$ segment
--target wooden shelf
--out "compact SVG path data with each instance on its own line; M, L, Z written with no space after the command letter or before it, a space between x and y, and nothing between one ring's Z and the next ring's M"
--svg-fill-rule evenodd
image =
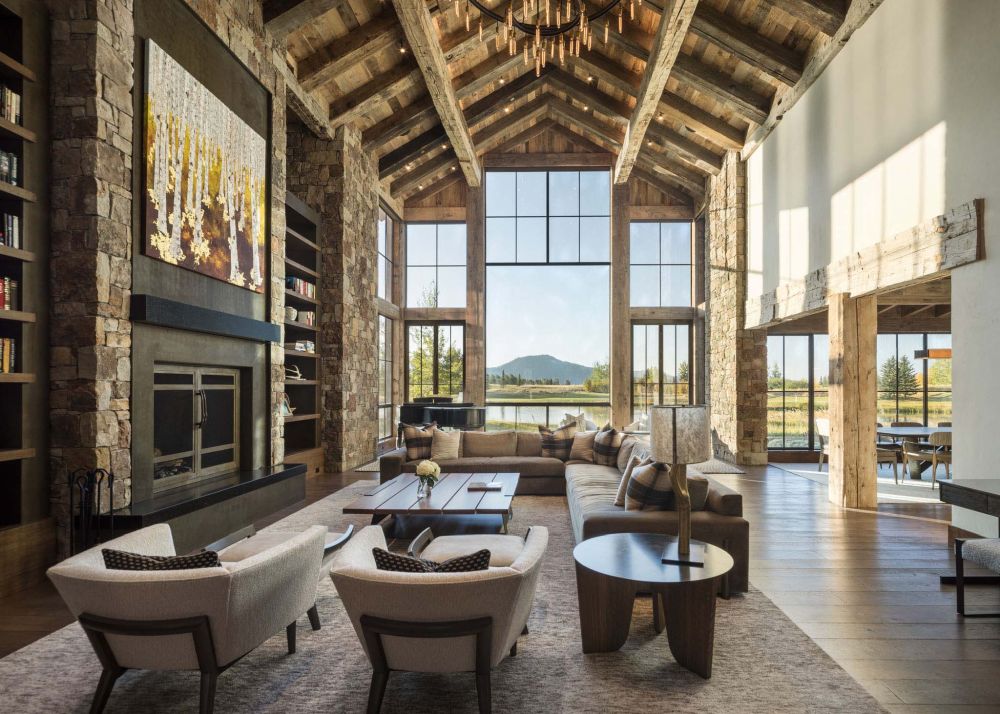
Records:
M0 52L0 76L12 77L17 76L32 82L38 80L35 72L3 52Z
M35 382L35 375L31 373L0 373L0 384L8 383L9 384L30 384Z
M26 323L32 323L36 322L36 317L35 313L12 310L0 310L0 320L21 322Z
M35 456L35 449L31 448L25 448L21 449L10 449L0 450L0 462L5 462L14 461L31 458Z
M317 332L317 327L313 326L307 325L303 323L295 321L286 320L284 324L288 327L315 332Z
M286 356L314 359L318 358L320 356L316 353L312 353L289 349L285 348L285 352Z
M37 135L32 131L25 128L5 118L0 117L0 136L5 136L17 138L26 141L34 143L37 139Z
M307 247L315 251L319 252L319 247L317 244L300 233L289 227L286 227L287 236L295 239Z
M5 246L0 246L0 258L4 257L22 261L25 262L33 262L37 259L35 253L21 249L17 249Z
M290 272L294 273L297 272L311 278L318 279L319 275L317 271L311 269L297 262L286 257L285 259L286 267L286 275Z
M286 297L295 299L307 304L312 305L318 305L318 301L314 299L298 293L294 291L290 290L286 288L285 291Z
M319 419L319 414L303 414L302 415L298 415L286 416L284 419L285 423L294 422L311 421Z
M286 378L285 385L286 388L290 387L301 386L315 386L319 384L318 380L291 380Z
M0 194L5 194L25 201L34 202L36 201L36 196L34 193L23 188L0 180Z

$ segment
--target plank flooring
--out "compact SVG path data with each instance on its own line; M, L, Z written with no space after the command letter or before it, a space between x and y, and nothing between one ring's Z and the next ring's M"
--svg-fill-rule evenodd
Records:
M954 568L948 540L948 507L916 503L880 506L878 512L838 509L827 501L824 486L775 467L753 467L745 475L721 475L713 477L743 493L745 514L751 525L751 581L893 714L980 713L1000 711L1000 617L964 621L955 614L954 587L939 584L938 575ZM48 584L0 601L0 657L65 625L72 619ZM306 500L254 524L263 527L355 481L376 478L376 474L356 472L308 478ZM988 586L969 589L969 606L1000 612L1000 587Z

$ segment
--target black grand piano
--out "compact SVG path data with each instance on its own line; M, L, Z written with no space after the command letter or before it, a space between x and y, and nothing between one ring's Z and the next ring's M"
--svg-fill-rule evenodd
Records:
M402 424L425 424L436 423L439 427L461 430L477 430L485 428L486 408L469 402L454 402L451 397L434 396L417 398L412 402L401 405L399 415L400 422L399 436L402 432Z

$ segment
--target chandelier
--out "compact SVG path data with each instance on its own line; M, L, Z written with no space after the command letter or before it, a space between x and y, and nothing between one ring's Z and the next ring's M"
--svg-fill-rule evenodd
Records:
M505 47L511 57L519 53L519 32L522 36L524 62L527 67L534 61L536 77L548 62L558 59L560 64L565 63L566 55L579 57L582 49L591 50L595 30L603 36L603 41L607 44L612 20L616 19L618 33L622 32L626 3L621 0L610 0L603 6L588 12L586 0L520 0L520 17L515 17L514 8L519 0L512 0L504 12L499 12L484 5L481 0L451 0L457 17L464 15L466 31L472 31L472 7L479 11L478 28L480 41L484 36L484 20L495 23L494 43L497 51ZM627 0L629 19L634 21L636 5L642 6L642 0Z

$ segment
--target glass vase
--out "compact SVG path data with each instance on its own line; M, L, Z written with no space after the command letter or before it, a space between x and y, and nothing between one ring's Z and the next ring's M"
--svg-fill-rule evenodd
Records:
M421 479L418 485L417 495L419 499L429 498L431 495L433 484L429 480Z

